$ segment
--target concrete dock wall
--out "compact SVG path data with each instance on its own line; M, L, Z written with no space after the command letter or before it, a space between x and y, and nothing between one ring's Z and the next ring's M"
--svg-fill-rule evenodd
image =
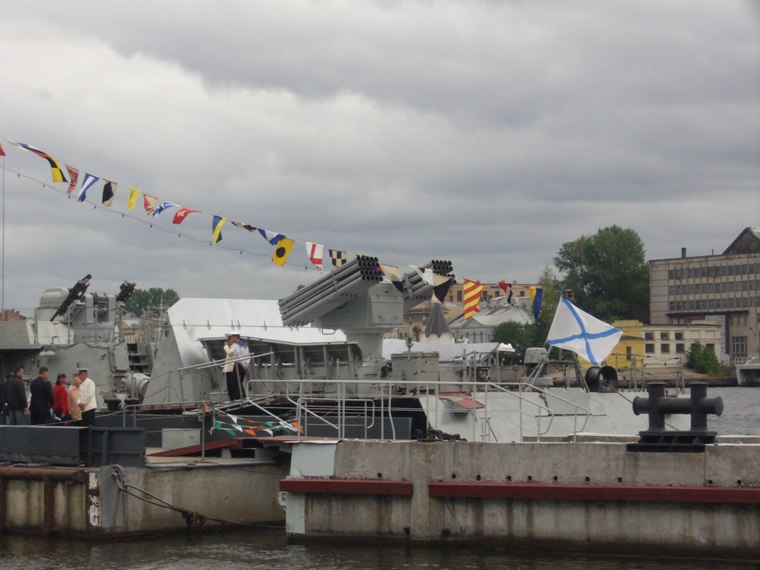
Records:
M214 519L218 519L232 524L284 523L284 512L278 501L279 481L287 471L287 465L260 465L259 466L199 467L180 469L127 471L126 477L127 482L152 494L189 513L196 513L206 518L189 521L178 512L160 508L130 496L117 495L116 513L122 507L126 516L116 518L117 524L111 529L101 524L103 532L130 533L140 533L165 530L182 530L189 525L200 526L219 524ZM112 509L103 501L102 510Z
M112 535L121 536L184 530L226 524L284 523L284 512L278 501L279 481L288 474L288 466L273 464L228 464L197 463L191 465L125 469L119 479L113 466L74 469L9 467L0 467L0 530L8 532L42 532L46 534Z
M393 537L424 541L490 539L547 545L574 545L635 550L647 545L667 551L720 553L734 555L760 552L760 445L710 445L704 453L634 453L619 443L534 443L498 444L455 442L370 442L348 441L336 444L333 477L311 478L304 474L284 480L280 488L287 493L287 526L290 538L303 539L322 536L359 537ZM407 495L387 495L388 484L408 485ZM299 452L294 448L294 463Z

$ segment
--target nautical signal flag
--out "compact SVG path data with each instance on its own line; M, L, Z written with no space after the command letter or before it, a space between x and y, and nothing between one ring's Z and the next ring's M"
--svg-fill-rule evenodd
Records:
M295 244L294 240L287 238L283 238L276 244L272 260L276 265L282 266L284 265Z
M80 202L84 202L86 199L86 194L89 189L99 180L99 177L94 176L88 173L86 173L81 187L80 188L77 200Z
M278 244L279 241L285 238L285 236L276 232L263 229L259 227L258 231L270 244L274 246Z
M127 206L129 210L133 210L136 205L138 200L141 193L138 189L131 187Z
M243 229L251 233L257 230L257 229L254 225L247 224L240 222L232 221L231 224L241 229Z
M434 274L434 287L432 301L433 302L443 303L454 280L450 277Z
M347 263L347 251L329 249L329 254L331 261L332 265L337 268L341 267Z
M188 208L181 208L174 216L172 223L177 225L181 224L188 215L192 213L197 213L200 211Z
M305 244L307 255L314 267L320 271L324 270L323 269L323 259L324 245L312 242L306 242Z
M215 215L212 222L212 245L222 241L222 235L221 231L223 226L229 219Z
M63 169L58 161L45 152L30 145L23 143L18 143L11 141L14 144L46 160L49 164L51 168L52 180L57 183L64 182L68 182L63 173Z
M403 279L399 267L390 265L380 264L380 269L388 280L390 281L399 292L403 293L404 288Z
M104 185L102 197L102 205L108 207L112 205L117 185L116 183L106 180Z
M480 312L479 305L484 286L480 282L464 279L463 289L464 315L465 320L472 318L476 313Z
M75 189L77 185L78 181L79 172L76 168L66 165L66 168L69 174L70 182L69 186L67 190L67 194L71 194Z
M159 215L168 209L175 207L179 207L179 205L175 203L167 201L163 201L155 207L152 215L155 217Z
M530 295L534 317L534 321L538 322L542 301L542 287L532 286L530 288Z
M143 194L143 201L144 209L147 215L152 215L155 209L155 207L158 201L158 198L151 196L147 194Z
M2 144L0 144L0 157L4 157L7 156L2 146Z

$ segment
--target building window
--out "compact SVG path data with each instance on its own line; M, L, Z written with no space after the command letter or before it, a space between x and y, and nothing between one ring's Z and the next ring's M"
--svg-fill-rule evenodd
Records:
M706 350L708 350L714 353L715 351L715 344L711 343L707 343L705 346Z
M661 332L660 337L661 340L669 340L669 332Z
M675 332L675 340L680 341L678 340L683 340L684 336L683 332Z
M650 332L646 332L645 335L645 340L654 340L654 333Z
M632 357L632 348L629 344L627 347L626 345L626 359L627 361L631 361Z
M685 352L685 344L683 343L677 343L676 346L676 353L680 354L684 354Z
M457 293L457 302L461 303L463 300L463 292L462 290L458 290Z
M654 354L655 352L655 345L652 343L647 343L645 346L645 352L648 354Z
M670 345L666 343L662 343L664 344L661 344L661 353L664 354L669 354L670 352Z
M734 359L739 358L745 358L747 355L747 336L735 336L731 338L731 355Z

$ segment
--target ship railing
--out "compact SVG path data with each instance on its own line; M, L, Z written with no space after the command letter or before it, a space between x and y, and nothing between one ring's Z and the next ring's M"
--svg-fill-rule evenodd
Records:
M533 384L517 383L519 389L517 392L509 390L502 385L490 383L489 387L506 393L519 399L521 407L524 401L532 405L540 407L542 411L546 411L549 418L549 423L543 432L540 428L540 423L543 416L540 412L536 415L538 438L548 432L554 419L558 415L552 409L522 397L522 395L527 389L528 385L531 391L537 392L543 394L545 399L552 398L558 400L572 407L573 411L573 441L576 441L577 434L584 431L588 422L589 418L592 414L591 410L581 405L554 392L549 391ZM582 425L578 427L579 414L583 418ZM521 422L523 416L521 408L520 414ZM521 425L521 439L523 437Z
M491 424L495 413L508 412L497 417L519 429L520 441L527 437L535 437L538 441L550 431L557 417L573 415L572 434L568 426L564 432L575 440L578 433L584 431L592 412L588 408L557 393L525 382L507 383L495 383L488 381L462 381L447 383L389 379L350 379L278 378L277 382L285 389L279 392L268 391L257 393L268 380L247 380L244 401L212 404L219 409L237 409L243 402L279 423L287 421L273 412L276 408L268 403L278 396L287 401L296 412L296 418L307 435L309 425L321 425L329 427L340 438L346 437L348 424L354 429L361 427L365 438L376 424L376 419L380 417L379 434L381 439L396 438L396 428L393 418L399 412L409 413L409 408L394 405L394 396L427 396L426 409L429 426L437 428L440 423L441 413L451 409L441 397L459 392L479 395L482 407L469 410L473 418L471 434L462 434L488 443L495 437ZM159 407L199 413L211 400L194 401L183 399L181 381L178 395L161 403ZM122 423L126 428L129 414L135 426L138 411L148 411L152 408L140 404L124 406ZM187 367L173 372L185 374L220 365L224 360ZM506 395L518 405L508 404L504 398L489 401L489 393L496 392ZM564 411L558 411L551 406L550 399L563 404ZM530 392L538 393L544 404L528 396ZM479 425L480 433L475 432Z
M347 406L348 397L346 384L337 384L339 395L337 402L337 411L333 405L326 408L315 408L310 402L331 401L329 397L304 397L304 381L298 383L298 393L292 395L288 392L286 398L297 407L299 421L303 421L304 431L308 432L308 422L310 416L337 429L339 438L345 437L346 430ZM367 398L351 398L352 405L363 404L362 412L364 437L368 436L369 430L374 427L376 406L374 400ZM338 425L336 425L315 412L337 412ZM289 383L286 388L291 388Z
M151 392L145 395L146 399L149 395L151 400L162 406L172 406L186 408L192 408L198 403L187 399L185 392L185 384L188 377L190 384L197 386L203 383L204 379L202 373L209 370L214 378L212 386L224 385L221 369L228 363L238 363L249 365L257 359L270 356L275 353L270 351L258 354L244 354L230 359L224 358L177 368L166 373L168 380L162 383L163 387L158 391ZM160 403L157 398L159 394L162 398ZM173 380L176 374L176 381Z
M438 422L442 395L452 394L451 390L441 390L441 383L390 379L288 379L280 378L276 381L285 388L280 395L296 408L299 421L304 428L311 419L334 429L338 437L345 437L347 418L365 417L364 434L374 425L375 417L387 418L391 437L395 438L394 413L410 411L392 404L394 396L405 395L426 395L433 398L433 407L426 412ZM573 419L572 437L575 442L577 434L585 430L589 417L593 415L590 409L559 394L525 382L501 383L470 381L455 382L460 389L481 395L482 408L470 411L481 426L480 440L487 442L492 440L491 421L495 412L515 412L518 418L521 441L526 436L534 436L539 440L550 431L556 417L572 415ZM540 393L547 401L551 398L566 405L572 413L561 413L526 396L530 392ZM247 401L254 403L254 397L279 395L271 392L256 394L263 381L249 380L246 385ZM518 402L518 406L505 405L503 399L497 404L489 403L488 395L491 391L506 394ZM373 395L349 393L349 388L357 389L363 386L370 387ZM380 421L380 437L385 438L385 422ZM328 393L324 388L328 385L336 391ZM473 439L479 435L473 432Z
M296 410L296 420L306 433L311 419L334 429L340 438L345 437L348 418L363 418L363 429L365 438L374 426L377 407L375 399L371 398L351 397L348 392L348 384L352 381L338 382L336 386L337 391L335 396L316 395L305 389L305 386L314 382L310 380L277 380L285 383L286 390L282 395ZM254 400L255 394L254 389L260 381L253 379L246 382L246 402L260 408L259 404ZM336 415L337 423L333 423L327 418L328 414ZM297 383L297 390L291 390L292 385ZM335 383L325 379L323 382ZM355 413L349 413L349 409ZM350 401L351 407L347 405Z
M270 352L255 354L246 354L230 359L225 358L179 368L175 369L179 372L184 373L212 368L218 368L223 366L228 363L245 363L245 362L261 358L266 356L270 356L275 353L271 351Z

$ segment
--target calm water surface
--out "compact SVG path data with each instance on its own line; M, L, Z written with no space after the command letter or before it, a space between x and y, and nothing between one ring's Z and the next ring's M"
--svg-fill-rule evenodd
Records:
M559 553L515 552L499 546L451 546L442 547L383 545L360 546L354 545L287 545L282 531L262 529L193 536L174 536L145 540L113 541L98 543L67 540L62 538L46 540L32 537L0 537L0 568L7 569L181 569L196 568L269 570L274 569L312 570L375 569L449 569L454 570L503 568L516 570L550 568L557 570L577 570L591 568L606 570L630 569L697 570L716 568L757 568L756 563L656 558L617 557L576 553Z
M411 546L394 544L350 545L321 544L299 545L287 544L282 529L256 529L250 530L187 536L179 535L149 539L110 541L89 541L0 535L0 570L25 569L183 569L243 569L338 570L360 568L384 570L401 569L539 569L578 570L590 568L609 570L625 569L696 570L719 568L759 568L759 563L643 557L630 557L577 553L518 552L503 546ZM709 390L708 395L724 398L725 413L710 423L712 428L723 434L760 435L760 388L723 388Z

